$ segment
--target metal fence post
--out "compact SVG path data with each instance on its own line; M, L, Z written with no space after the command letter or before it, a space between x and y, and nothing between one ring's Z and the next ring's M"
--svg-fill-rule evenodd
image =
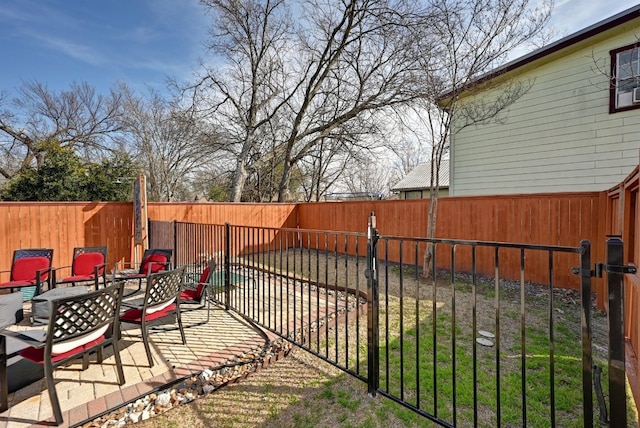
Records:
M178 223L175 219L173 222L173 255L174 253L173 262L173 266L174 270L178 265L177 263L178 261L178 248L177 250L178 242L178 229L177 225Z
M624 322L623 284L625 269L623 262L623 243L619 236L610 236L607 240L606 250L607 254L606 266L608 294L609 346L608 364L609 368L610 428L627 427L627 416L625 374L625 345Z
M230 252L231 244L230 246L231 234L230 223L226 222L225 225L225 240L224 263L224 276L225 298L225 309L229 311L230 305Z
M590 240L581 240L582 251L581 256L581 303L582 301L581 325L582 363L583 395L583 413L584 417L583 426L587 428L593 427L593 368L592 345L591 314L591 248Z
M370 396L375 396L379 387L379 298L377 266L377 251L378 233L376 227L376 219L373 211L369 218L367 238L368 239L367 250L367 271L366 269L368 303L367 308L367 327L368 349L367 355L368 365L367 380L368 378L368 392Z
M8 410L8 387L7 370L6 337L0 334L0 412L4 412Z

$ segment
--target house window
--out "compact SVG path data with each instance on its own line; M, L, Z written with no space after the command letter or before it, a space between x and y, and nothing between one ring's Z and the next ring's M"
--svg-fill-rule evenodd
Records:
M415 191L406 191L405 194L405 199L419 199L423 197L422 195L422 191L418 190L413 190Z
M630 45L610 52L611 56L611 67L612 83L610 91L610 113L632 109L640 108L640 48L636 45Z

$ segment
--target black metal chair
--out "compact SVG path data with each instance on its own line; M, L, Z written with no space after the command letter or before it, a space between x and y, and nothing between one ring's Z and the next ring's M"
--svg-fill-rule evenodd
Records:
M202 325L209 322L210 318L210 307L211 303L208 297L208 289L211 285L211 281L212 274L216 271L217 265L215 261L211 260L200 275L197 282L189 280L189 275L187 275L180 297L180 303L183 307L183 311L190 311L196 309L204 309L206 304L207 310L207 320L189 325L192 326ZM185 308L184 305L195 306L191 308Z
M78 247L74 248L72 264L71 266L60 267L53 270L53 288L59 285L70 284L74 286L78 283L93 281L96 291L101 283L106 286L106 272L107 246L94 246L92 247ZM59 272L65 269L70 269L70 276L59 278Z
M31 300L33 296L42 292L43 284L47 283L48 288L51 288L51 270L53 255L53 249L43 248L34 248L30 249L19 249L14 251L11 269L10 274L9 281L0 283L0 290L5 289L9 289L12 293L14 289L20 289L23 293L25 301Z
M108 287L81 295L60 298L51 300L51 312L46 337L42 340L37 340L23 332L8 330L0 330L1 335L22 341L30 346L21 351L20 355L24 358L44 366L44 373L56 423L60 425L64 422L55 386L53 375L55 369L81 357L83 369L88 367L90 353L96 352L98 364L103 362L103 348L112 344L115 359L119 385L123 385L125 381L120 355L119 339L119 315L124 286L124 282L115 282ZM6 397L6 385L3 385L2 397Z
M173 249L146 249L143 254L142 260L137 267L135 263L120 262L115 264L114 271L114 280L122 279L127 280L136 280L138 284L137 290L129 294L134 294L142 289L142 281L147 279L149 275L158 272L167 270L171 268L171 260L173 253ZM131 270L135 270L132 272L123 272L124 269Z
M186 340L182 323L180 311L180 296L183 284L185 267L177 269L150 274L147 279L145 294L142 304L136 306L125 311L120 317L121 323L125 323L134 324L140 326L142 338L150 367L154 366L153 358L151 354L149 342L149 332L151 323L158 323L167 319L175 315L182 340L182 345L186 344ZM126 302L124 306L130 306Z

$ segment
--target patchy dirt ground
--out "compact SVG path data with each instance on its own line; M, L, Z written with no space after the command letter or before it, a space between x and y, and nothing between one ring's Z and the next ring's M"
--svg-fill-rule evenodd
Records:
M422 417L418 417L390 400L379 395L373 398L367 395L365 384L303 350L295 349L289 356L250 376L241 382L230 385L196 401L181 406L136 425L143 428L198 427L350 427L428 427L437 425ZM629 426L637 426L636 419L630 421Z
M232 384L196 401L178 407L136 425L145 428L182 427L374 427L426 427L438 425L379 395L373 398L367 395L366 384L303 350L296 349L286 358L276 362L239 383ZM522 317L526 319L527 326L548 325L551 320L572 332L579 344L580 320L580 293L570 290L555 289L552 294L547 287L527 283L523 294L519 283L501 281L497 291L492 279L480 279L473 289L468 278L458 277L454 286L448 278L439 278L434 290L432 281L413 276L413 280L400 281L396 271L385 282L382 292L388 291L389 301L383 310L389 313L390 325L397 325L397 310L402 300L407 307L418 307L416 315L405 316L403 321L410 325L417 318L422 320L434 316L431 309L435 300L439 317L450 318L454 310L457 326L471 326L474 317L478 329L495 330L498 319L502 333L502 345L505 350L518 347L517 339ZM603 313L593 310L593 353L600 361L607 356L606 318ZM637 426L637 413L631 408L629 426ZM366 335L366 326L360 325L360 333L350 328L348 334ZM517 368L517 360L513 360L514 367L502 366L504 372ZM326 277L325 272L316 272L319 278ZM525 305L520 304L524 294ZM553 304L548 300L553 295ZM356 265L353 270L361 268Z

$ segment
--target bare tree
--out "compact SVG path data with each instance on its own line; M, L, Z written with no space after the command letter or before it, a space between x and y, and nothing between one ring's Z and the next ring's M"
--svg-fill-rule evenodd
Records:
M429 97L425 98L420 107L421 118L431 138L431 158L430 199L427 230L427 238L435 237L437 218L440 164L448 149L451 134L473 124L501 120L508 111L508 107L528 91L533 83L503 79L485 79L493 68L505 61L508 55L516 49L532 45L546 37L544 31L553 7L553 0L536 1L532 0L518 0L506 2L502 0L473 0L462 2L455 0L430 0L429 7L441 17L430 29L431 35L438 40L435 55L427 56L421 55L424 69L429 71L427 84L431 91ZM468 93L481 84L484 91L494 91L495 96L491 98L470 96L464 97L464 92ZM424 273L428 274L433 256L433 246L429 246L424 257Z
M384 144L388 151L386 158L389 159L389 176L390 188L397 183L418 165L429 160L431 151L430 146L423 142L433 140L429 134L427 134L428 128L421 122L421 116L416 113L415 105L394 109L394 114L385 116L384 120L386 127L385 133L387 140Z
M314 169L313 184L307 187L307 194L318 194L322 180L320 170L326 167L327 142L345 143L331 148L348 152L364 146L367 136L380 133L379 112L414 103L419 106L424 125L429 128L432 162L436 164L428 236L434 235L437 206L437 172L448 143L453 115L459 127L499 117L499 113L526 91L526 84L515 82L505 84L500 96L493 100L457 103L462 90L502 61L512 50L536 38L549 17L550 5L544 3L539 10L533 7L534 0L507 2L500 0L433 0L426 2L399 0L301 0L294 3L295 21L283 0L201 0L214 17L209 51L216 55L211 61L215 67L202 63L203 72L191 89L200 113L219 130L225 139L223 147L235 156L231 200L241 200L246 180L255 175L260 200L271 191L273 184L277 180L277 201L290 198L292 172Z
M305 202L320 201L325 194L336 182L342 178L351 159L351 154L350 149L344 150L344 142L337 140L327 139L322 141L311 150L308 154L299 164L305 179L302 183L302 189L304 193Z
M360 194L371 199L376 199L384 197L389 194L389 175L391 171L378 161L380 155L375 152L367 152L362 154L357 159L357 164L354 162L347 170L345 174L345 183L348 189L351 194Z
M210 31L211 39L207 47L216 57L212 62L221 59L225 61L223 65L215 66L202 62L200 76L192 87L194 97L194 104L218 129L224 140L223 147L234 155L235 161L230 201L240 201L245 184L251 170L262 167L250 165L255 153L261 151L261 145L273 138L271 131L284 104L283 96L287 78L284 68L284 60L288 47L289 33L292 23L284 0L202 0L201 2L213 16L213 25Z
M422 69L416 55L418 46L410 39L415 33L410 27L428 24L415 19L416 15L404 0L355 0L345 1L311 0L294 2L295 21L283 0L201 0L215 18L208 50L217 56L216 68L202 64L203 73L192 86L195 104L223 133L226 139L225 148L235 154L236 159L231 200L240 200L245 182L251 173L269 164L278 173L269 178L277 178L277 201L287 200L291 182L291 175L297 165L304 162L305 168L317 161L319 152L315 147L326 146L328 141L342 142L341 148L348 150L346 142L357 144L361 136L375 132L376 126L371 113L416 98L420 92ZM358 127L349 125L358 118Z
M429 24L424 20L420 22L415 20L416 13L411 2L388 0L354 0L338 2L319 0L309 0L306 4L304 24L298 35L300 55L293 59L297 61L296 69L304 71L298 77L298 93L288 105L291 112L282 144L278 148L284 160L284 170L279 188L278 201L286 200L289 183L289 169L311 152L315 146L325 140L346 134L345 125L356 118L364 125L364 117L374 118L371 113L410 101L421 95L421 69L416 53L419 45L426 51L426 40L417 44L415 26ZM357 133L366 133L371 130L363 127ZM359 140L355 134L350 140Z
M383 124L384 120L377 112L365 112L344 123L330 134L311 146L305 155L301 157L297 164L302 171L306 179L302 183L305 201L319 201L331 189L335 187L340 188L348 187L350 171L359 169L376 162L376 153L379 153L379 148L384 147L387 140ZM333 120L330 114L327 120Z
M211 159L209 145L204 141L191 109L182 109L171 100L167 100L155 91L150 90L148 98L139 98L130 93L126 104L127 118L125 123L132 136L132 143L136 158L143 167L147 176L147 188L150 200L168 201L192 198L188 190L190 181Z
M72 83L69 90L57 93L48 89L46 85L38 82L28 82L21 87L16 98L10 101L6 95L0 98L0 106L4 107L0 115L0 130L8 139L0 138L0 150L3 160L0 166L0 175L6 178L11 178L22 168L35 165L38 169L44 162L41 144L46 141L58 141L62 147L73 148L79 155L91 158L101 151L114 148L114 141L121 137L123 112L122 107L125 94L123 86L112 89L108 96L98 95L93 87L86 83Z

